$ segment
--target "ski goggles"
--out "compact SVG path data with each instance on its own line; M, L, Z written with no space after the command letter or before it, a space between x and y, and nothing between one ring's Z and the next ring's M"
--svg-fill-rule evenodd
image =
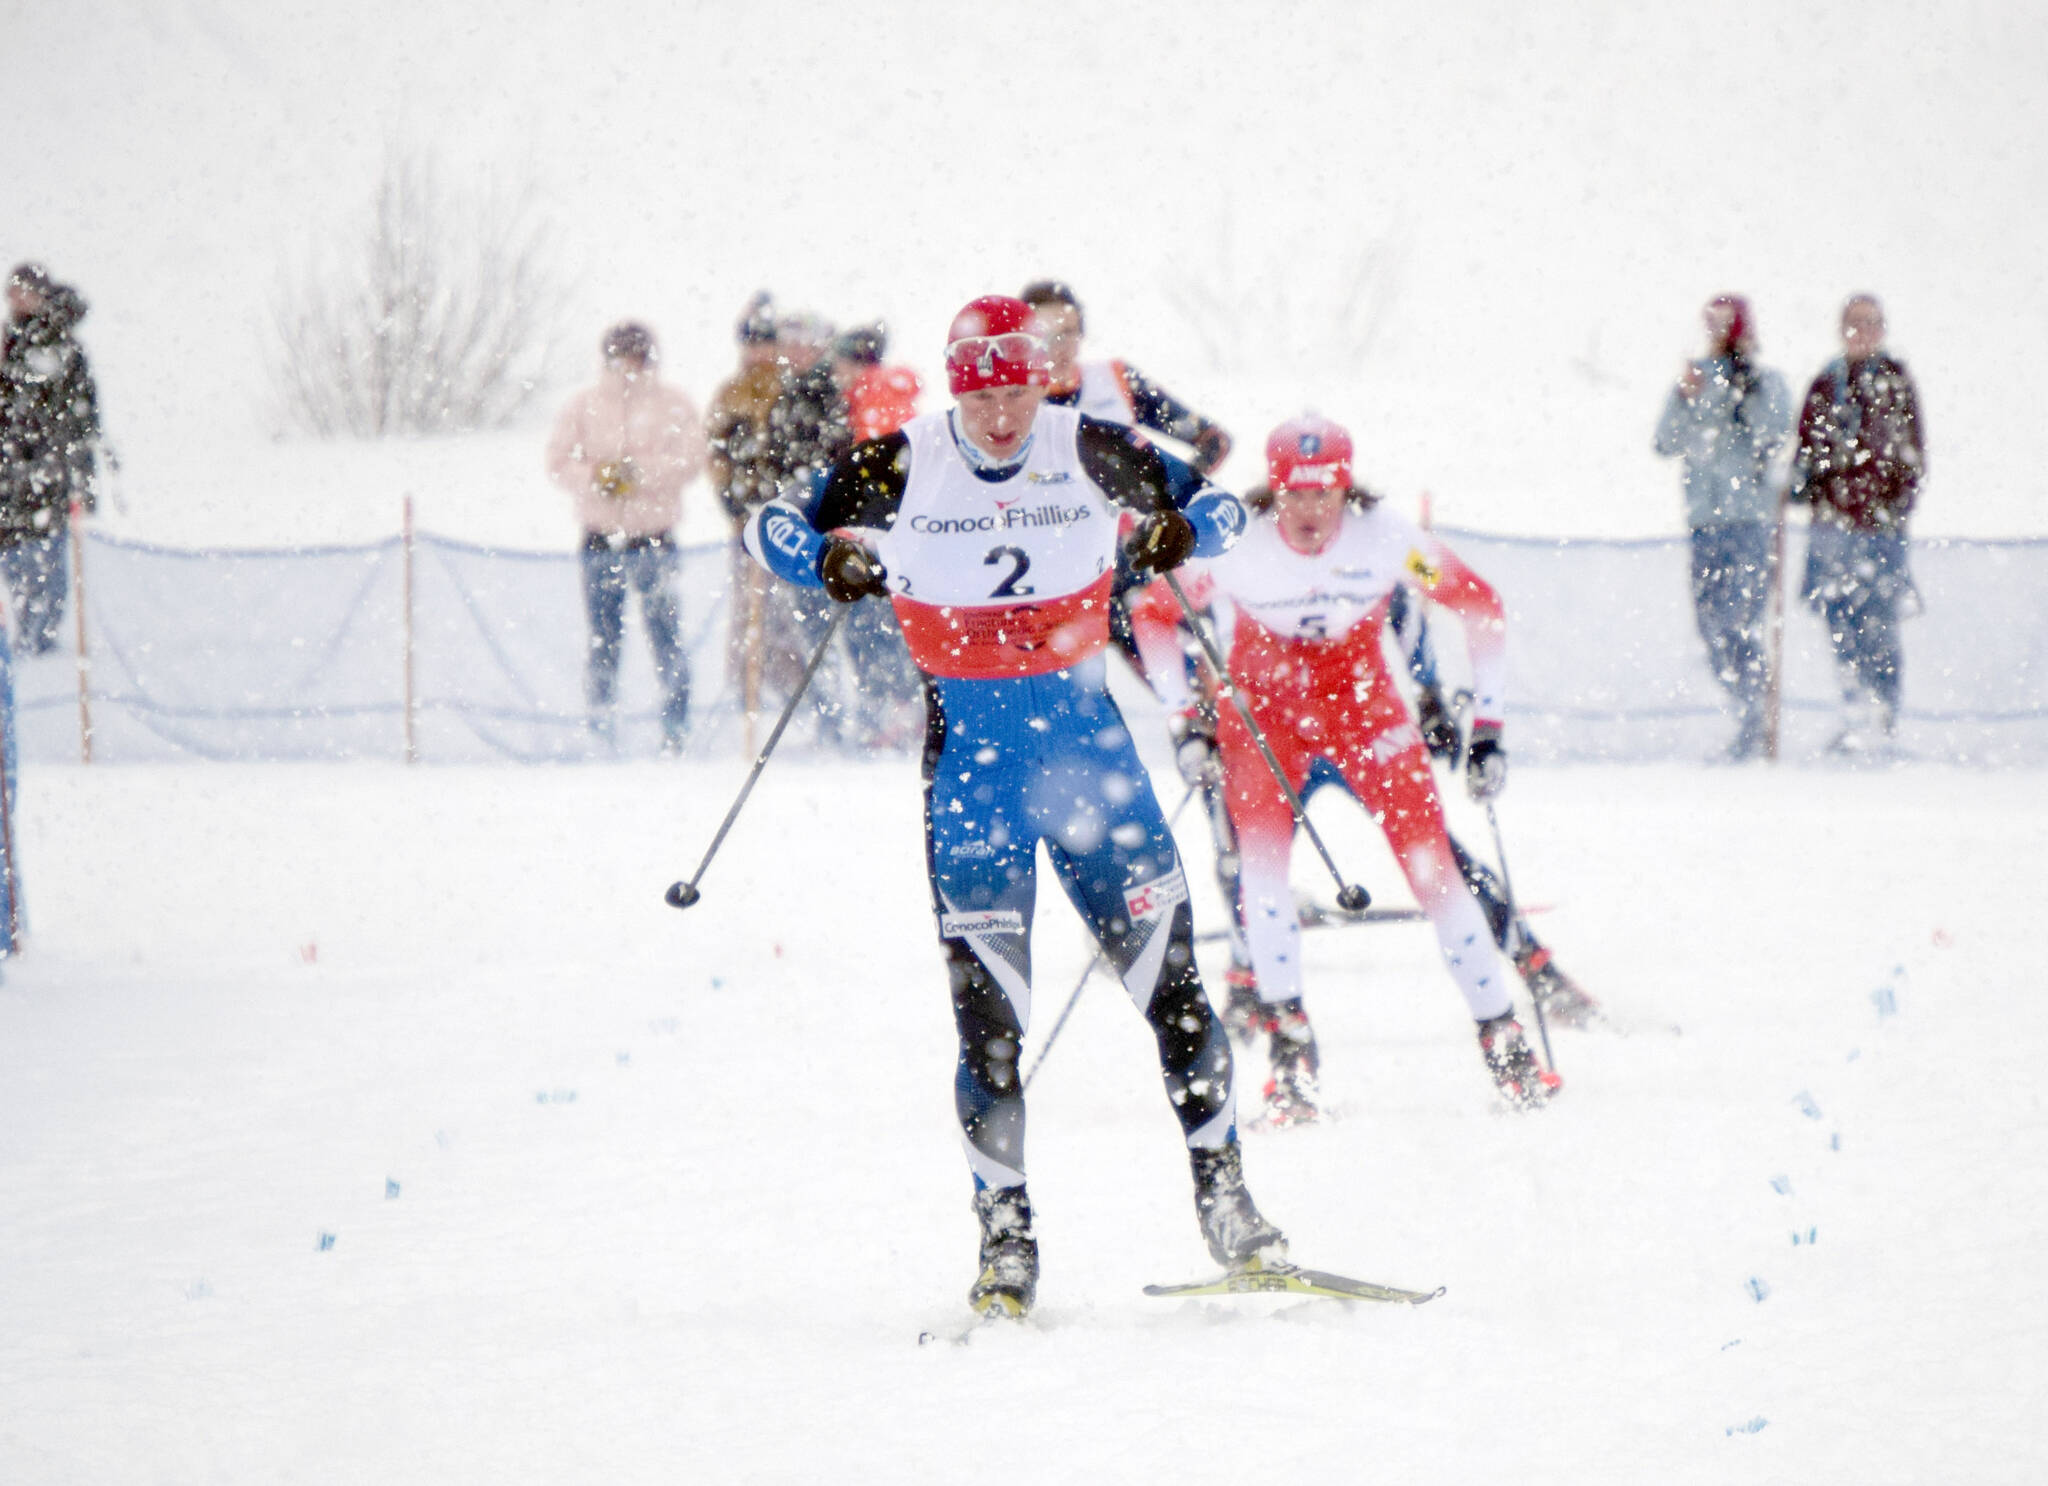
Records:
M946 349L946 358L949 364L972 366L984 375L992 374L994 361L999 360L1022 365L1049 364L1049 355L1045 341L1039 336L1026 332L1012 332L998 335L966 337L949 343Z
M993 335L964 337L949 343L945 351L950 385L955 394L1001 385L1045 385L1050 377L1050 356L1042 337L1026 332L1010 332Z

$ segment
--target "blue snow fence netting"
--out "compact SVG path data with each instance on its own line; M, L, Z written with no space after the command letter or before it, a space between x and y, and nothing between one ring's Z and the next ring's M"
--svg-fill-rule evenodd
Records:
M588 637L578 554L500 551L426 534L359 545L270 550L175 549L88 533L83 541L87 683L81 689L74 628L67 622L64 649L21 665L21 725L31 761L79 759L88 728L92 761L405 759L410 751L423 760L552 762L614 756L587 728L583 676ZM739 730L724 694L724 623L730 567L727 547L720 544L682 549L678 584L696 693L692 710L707 746ZM659 701L634 600L628 600L628 649L620 673L617 753L652 752L660 740Z
M1724 694L1710 672L1691 606L1689 539L1538 539L1442 529L1439 534L1501 592L1508 611L1508 741L1517 761L1699 761L1727 743L1735 730ZM1898 742L1903 756L1985 766L2048 764L2048 539L1991 540L1936 538L1911 543L1911 572L1920 596L1919 612L1903 621L1904 683ZM1820 754L1840 727L1841 688L1824 624L1798 597L1806 544L1805 528L1790 526L1779 580L1783 622L1781 756L1794 759ZM1462 656L1450 623L1438 630L1437 652L1449 662Z
M439 762L569 762L615 753L588 729L583 686L588 639L577 553L497 550L427 534L357 545L269 551L172 549L88 532L82 539L88 665L82 698L72 625L60 652L16 661L17 715L25 758L38 763L79 759L88 722L94 761L405 759ZM1517 762L1696 762L1727 741L1733 728L1693 622L1686 539L1543 539L1449 530L1439 533L1504 596L1509 616L1509 737ZM1983 766L2048 765L2048 540L1929 539L1913 543L1912 563L1923 611L1904 622L1905 681L1899 743L1909 756ZM736 563L727 543L682 547L677 580L692 675L692 753L739 752L746 734L726 652ZM1823 625L1796 597L1805 533L1792 530L1784 572L1783 756L1817 756L1837 725L1838 687ZM636 601L629 601L616 754L652 755L660 743L659 694ZM1456 621L1439 617L1436 646L1450 681L1463 669Z

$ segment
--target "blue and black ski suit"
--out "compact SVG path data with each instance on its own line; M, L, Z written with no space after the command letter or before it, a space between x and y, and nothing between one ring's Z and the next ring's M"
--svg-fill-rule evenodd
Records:
M1164 1085L1190 1149L1215 1149L1235 1140L1231 1052L1196 972L1187 887L1173 840L1119 710L1105 688L1104 658L1118 507L1144 514L1172 505L1196 527L1198 555L1221 553L1243 528L1243 507L1181 463L1115 425L1044 406L1022 456L993 469L960 437L953 413L931 414L849 453L807 503L770 502L747 527L747 548L780 578L815 588L827 533L847 529L871 542L887 569L891 597L924 680L928 719L924 764L927 863L960 1042L955 1101L978 1189L1023 1183L1024 1106L1019 1058L1032 1002L1030 946L1037 848L1043 842L1055 874L1155 1033Z

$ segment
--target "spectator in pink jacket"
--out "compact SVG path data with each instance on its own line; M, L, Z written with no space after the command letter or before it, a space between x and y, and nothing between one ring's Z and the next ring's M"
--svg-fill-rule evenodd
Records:
M658 347L651 330L630 320L610 327L602 341L603 371L595 384L574 394L559 414L546 454L550 475L571 494L583 529L582 576L590 629L586 684L590 728L609 746L615 741L614 707L628 591L637 591L663 693L663 751L680 752L686 736L690 681L675 587L682 489L706 467L706 448L701 418L687 395L662 383L657 373Z

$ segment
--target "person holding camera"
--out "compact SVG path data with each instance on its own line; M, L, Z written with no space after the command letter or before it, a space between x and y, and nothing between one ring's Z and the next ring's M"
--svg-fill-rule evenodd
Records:
M602 369L597 383L576 393L561 410L547 449L546 463L553 480L571 494L583 533L581 567L589 630L586 688L590 730L608 746L616 746L614 709L628 593L638 592L662 695L662 751L677 754L685 744L690 694L690 676L675 585L679 556L675 531L681 517L681 492L706 466L705 432L697 410L687 395L659 380L657 339L645 325L626 320L611 327L601 341Z

